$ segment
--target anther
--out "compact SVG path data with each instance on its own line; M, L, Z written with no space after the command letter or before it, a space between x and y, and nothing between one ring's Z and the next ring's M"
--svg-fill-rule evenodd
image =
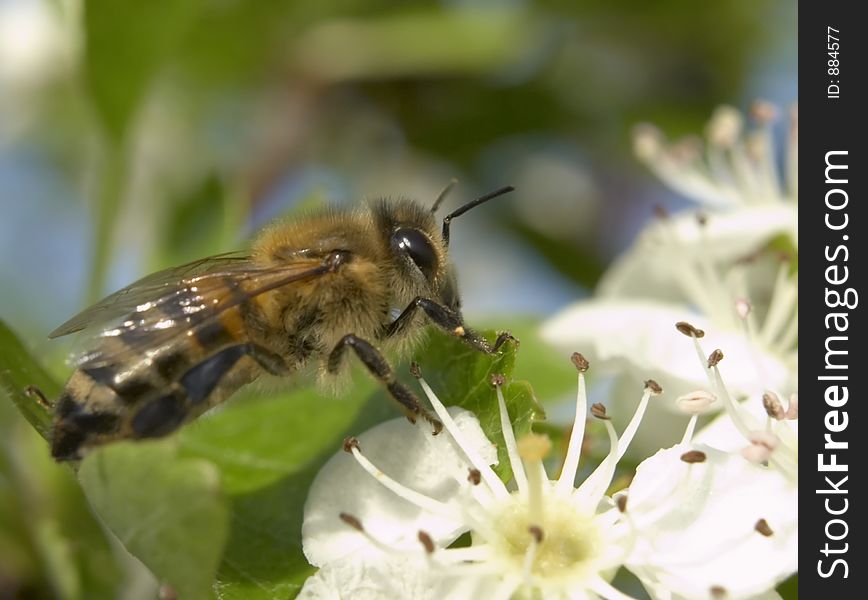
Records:
M650 379L645 381L645 389L649 389L653 395L659 395L663 393L663 388L654 380Z
M707 457L705 453L701 451L697 450L691 450L681 455L680 459L684 462L691 464L706 462L705 461Z
M697 224L701 227L705 227L708 222L708 215L703 212L698 212L695 216Z
M517 447L519 456L526 461L541 461L551 451L551 441L547 436L533 433L528 433L518 440Z
M490 384L496 387L504 385L506 380L505 375L497 373L490 376Z
M743 299L737 299L735 303L735 307L736 313L741 320L745 320L751 312L752 308L751 304L748 300L741 298Z
M422 377L422 373L420 365L417 362L413 361L410 366L410 373L414 378L419 379Z
M652 125L644 123L636 126L633 131L633 145L634 153L642 160L650 160L656 157L660 152L662 143L661 140L662 137L660 131Z
M348 453L351 453L353 449L360 449L359 440L355 437L351 436L344 439L343 446L343 450Z
M754 528L757 532L766 537L771 537L774 533L767 521L763 518L761 518L755 524Z
M791 394L789 404L786 413L786 418L789 420L793 420L798 419L798 393Z
M578 370L580 372L585 373L589 368L589 361L582 354L578 352L574 352L571 356L571 360L574 365Z
M782 420L786 417L786 413L777 395L771 391L766 391L762 396L762 400L763 406L768 416L776 420Z
M420 530L417 535L420 542L423 546L427 554L433 554L436 548L436 547L430 535L424 531Z
M338 517L346 524L360 532L364 531L361 521L356 517L350 514L341 512Z
M610 418L606 413L606 409L604 405L600 403L596 403L591 406L591 414L596 418L604 420L610 420Z
M715 349L709 356L707 361L707 365L709 369L717 366L724 357L723 352L719 349Z
M663 205L655 204L653 210L655 217L661 220L667 220L670 216L669 212Z
M467 479L471 484L475 486L481 484L481 473L478 469L472 468L469 471Z
M541 544L544 539L544 533L541 527L536 525L532 525L528 527L529 534L530 533L534 540L537 544Z
M628 497L623 494L616 497L616 505L620 513L626 512L627 506Z
M751 117L759 123L764 124L768 123L776 119L778 115L778 110L774 105L766 101L760 100L756 100L750 108Z
M697 390L678 397L675 402L677 407L686 414L695 415L702 414L707 411L709 407L718 400L713 394L703 390Z
M705 333L703 330L699 329L688 323L683 321L676 322L676 329L684 335L689 337L700 338L704 337Z
M727 592L725 588L721 586L716 585L711 587L709 591L710 591L711 597L715 600L722 600L727 597Z

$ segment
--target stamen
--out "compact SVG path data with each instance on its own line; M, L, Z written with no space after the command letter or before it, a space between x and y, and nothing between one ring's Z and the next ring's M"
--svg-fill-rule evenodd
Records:
M728 594L725 588L721 586L716 586L711 587L709 591L711 595L714 600L722 600L726 598Z
M584 504L584 508L590 511L594 511L611 483L618 460L618 437L610 420L607 418L602 421L606 427L610 442L610 451L606 457L576 491L574 497Z
M576 351L571 358L578 371L578 385L575 414L566 457L556 487L559 493L571 493L574 488L583 443L587 409L587 397L584 373L590 367L586 358Z
M740 112L735 108L728 106L720 106L714 112L708 125L707 134L712 144L726 148L733 146L741 134L743 126L743 119Z
M621 494L616 497L616 506L620 513L625 513L627 508L628 496L625 494Z
M495 376L492 376L492 380L496 388L496 392L498 400L500 422L508 457L518 489L521 494L526 494L528 486L526 474L520 458L514 432L511 425L504 397L502 391L503 379L503 375L499 375L499 379L495 380Z
M723 352L719 349L715 349L709 356L707 360L707 368L712 368L719 364L724 357Z
M684 463L693 464L702 463L706 461L707 457L705 453L701 451L697 450L691 450L681 455L680 458Z
M544 522L544 508L543 504L544 494L543 487L548 480L542 460L551 451L551 442L547 436L531 433L522 437L518 443L518 453L523 461L528 481L528 512L531 522L538 524Z
M420 377L419 381L435 412L441 420L449 433L474 467L479 471L483 479L496 497L501 500L506 500L509 496L508 490L491 468L473 448L467 443L457 425L445 407L424 379Z
M683 412L690 415L697 415L705 413L718 400L714 395L704 390L695 390L679 397L675 402L677 407Z
M467 478L470 483L475 486L479 485L481 482L481 474L479 470L472 468L469 469L468 478Z
M612 418L606 415L606 409L604 405L600 403L596 403L591 406L591 414L596 418L602 420L609 420Z
M393 554L397 552L397 549L386 544L374 536L364 528L360 520L353 515L346 513L340 513L339 517L343 522L362 534L372 545L381 551L388 554Z
M532 538L532 542L528 546L524 557L522 569L522 575L526 585L533 588L533 575L532 570L539 545L542 540L542 530L538 527L532 526L528 529ZM539 535L535 534L535 530L539 532Z
M700 338L704 337L705 333L704 331L695 327L689 323L684 321L680 321L675 324L676 329L684 335L690 337L696 338Z
M788 420L793 420L798 419L798 393L794 393L790 396L788 408L785 415Z
M424 495L405 486L388 476L367 459L361 452L357 444L350 446L350 452L363 469L367 472L385 487L403 499L423 509L448 518L459 520L462 518L449 505Z
M637 431L646 411L651 396L662 394L662 387L653 380L646 380L642 397L630 421L620 437L618 444L618 452L617 459L620 460L625 454Z
M786 413L777 395L771 391L766 391L762 396L762 401L764 409L769 417L776 420L782 420L786 418Z
M766 537L771 537L774 533L766 520L766 519L761 518L755 524L754 528L757 532Z
M424 531L420 530L417 535L418 539L423 546L427 554L433 554L436 548L436 546L433 540L429 534Z

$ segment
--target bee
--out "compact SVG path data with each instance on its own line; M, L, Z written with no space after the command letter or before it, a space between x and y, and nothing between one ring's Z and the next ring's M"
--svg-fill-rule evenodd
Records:
M398 380L382 352L405 356L412 350L426 324L436 325L483 353L494 354L511 335L504 331L491 343L464 324L454 268L448 256L450 220L483 203L513 190L509 185L467 203L445 217L439 229L434 214L451 186L429 208L411 200L371 201L356 209L328 209L266 228L254 239L249 253L224 253L152 274L116 292L68 320L50 334L51 339L88 329L96 333L91 346L74 362L75 368L54 406L51 453L57 461L78 461L88 449L117 440L164 437L255 380L266 375L289 377L315 368L323 380L344 372L345 355L350 350L391 395L411 422L424 419L439 433L442 423L422 406L414 393Z

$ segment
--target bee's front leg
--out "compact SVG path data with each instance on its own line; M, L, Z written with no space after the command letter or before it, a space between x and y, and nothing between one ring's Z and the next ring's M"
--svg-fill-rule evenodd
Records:
M50 401L47 398L40 388L34 385L28 385L24 390L24 394L32 398L35 398L40 405L49 410L54 410L54 404Z
M487 354L495 354L507 340L518 341L508 332L501 332L493 344L489 344L486 339L464 324L460 315L446 307L432 300L417 296L397 318L384 329L382 337L389 338L399 333L411 320L417 309L422 309L432 323L447 332L461 339L470 346Z
M393 371L381 353L367 341L353 334L348 334L343 337L329 354L327 367L330 374L339 371L347 347L352 349L371 374L383 383L391 396L398 402L408 419L414 424L420 416L433 426L435 435L441 431L443 426L439 419L432 415L423 407L413 392L396 379Z

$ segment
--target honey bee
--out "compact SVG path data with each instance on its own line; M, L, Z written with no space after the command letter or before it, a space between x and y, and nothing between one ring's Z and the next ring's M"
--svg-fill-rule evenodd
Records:
M87 329L96 333L91 347L74 362L75 368L54 406L51 454L58 461L78 461L89 448L117 440L162 437L231 396L236 390L264 375L291 376L313 366L323 380L343 372L345 354L350 349L373 376L381 382L411 422L424 418L437 433L442 425L397 378L381 351L408 355L428 321L484 353L494 354L511 335L502 332L492 344L464 324L454 269L448 254L450 220L513 189L508 185L475 200L446 215L439 230L434 214L449 188L428 208L410 200L368 202L356 210L329 209L267 228L256 237L249 253L226 253L149 275L114 293L67 321L50 334L51 339Z

